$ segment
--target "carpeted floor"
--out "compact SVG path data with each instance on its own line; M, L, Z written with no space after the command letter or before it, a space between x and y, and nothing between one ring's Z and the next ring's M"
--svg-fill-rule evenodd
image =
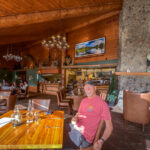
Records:
M129 122L128 123L126 127L124 124L124 122L122 114L120 111L113 109L113 111L111 111L113 125L114 129L112 134L110 138L104 143L102 150L146 150L146 147L150 147L150 125L146 125L145 127L145 131L143 133L141 125ZM69 115L67 109L63 109L65 113L64 120L64 136L63 149L66 150L71 150L76 149L76 148L70 140L68 135L69 129L69 125L72 115ZM51 100L51 109L53 110L58 110L56 98L54 96L42 95L40 96L37 97L40 98L50 98ZM18 103L16 104L20 104L24 106L27 106L28 102L28 100L21 100L16 102Z

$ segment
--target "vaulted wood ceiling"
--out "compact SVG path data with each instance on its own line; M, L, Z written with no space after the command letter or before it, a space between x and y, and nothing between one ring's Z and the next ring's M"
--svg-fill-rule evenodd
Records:
M0 45L15 44L22 44L20 43L26 44L40 40L53 34L56 34L62 31L66 33L70 32L85 26L89 24L94 23L103 19L119 14L122 6L122 0L0 0Z

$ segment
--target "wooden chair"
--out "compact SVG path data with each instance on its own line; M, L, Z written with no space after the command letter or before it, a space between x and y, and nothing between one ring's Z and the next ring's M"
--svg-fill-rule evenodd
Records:
M4 97L9 98L10 94L11 96L11 91L10 90L8 91L0 91L0 95Z
M16 103L17 95L10 95L8 99L6 99L0 100L0 114L3 114L9 111L9 110L13 110Z
M61 94L62 91L60 89L57 93L57 103L59 108L64 107L68 107L70 115L72 112L72 100L68 99L64 99L62 96L62 92Z
M106 100L107 96L107 94L108 90L106 89L102 89L104 90L100 90L100 97L104 100Z
M44 87L44 93L47 94L53 95L61 89L61 86L58 84L45 84Z
M100 137L100 135L102 131L104 124L104 120L101 120L98 126L94 140L92 145L86 148L80 148L80 150L93 150L93 147L94 143L98 141Z
M73 103L72 107L73 111L77 112L81 102L84 97L85 96L74 96L73 99Z
M33 108L39 110L43 110L47 111L50 110L50 101L52 100L48 99L32 99L32 104Z
M144 125L149 123L150 121L150 109L149 111L150 103L150 92L146 93L136 93L129 91L125 91L124 89L123 94L123 116L125 120L125 125L127 121L130 121L136 123L142 124L142 129L144 132Z

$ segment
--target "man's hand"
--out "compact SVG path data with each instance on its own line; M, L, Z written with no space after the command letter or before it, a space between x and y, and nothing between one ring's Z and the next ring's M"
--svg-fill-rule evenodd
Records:
M78 113L72 118L72 122L75 122L75 124L78 120L79 113Z
M103 143L101 140L99 140L93 144L95 145L93 146L94 150L101 150Z

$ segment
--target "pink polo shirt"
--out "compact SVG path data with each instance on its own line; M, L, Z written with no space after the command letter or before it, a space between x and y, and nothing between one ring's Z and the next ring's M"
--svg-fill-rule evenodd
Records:
M92 143L94 139L98 125L100 120L111 120L111 117L109 108L105 101L100 98L99 96L95 96L95 97L91 99L87 98L84 98L81 103L78 111L80 114L79 118L78 119L77 125L80 131L85 138L88 142Z

